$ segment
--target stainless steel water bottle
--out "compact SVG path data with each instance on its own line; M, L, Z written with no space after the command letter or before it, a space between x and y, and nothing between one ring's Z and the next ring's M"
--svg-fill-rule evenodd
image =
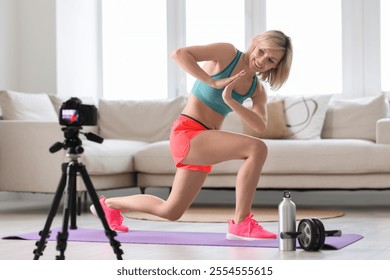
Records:
M279 225L279 237L280 235L279 244L279 249L282 251L296 251L296 238L288 234L289 233L296 233L296 206L291 199L291 195L289 191L285 191L284 194L283 199L280 203L278 207ZM287 233L287 234L281 234L282 233ZM282 236L283 235L283 239Z

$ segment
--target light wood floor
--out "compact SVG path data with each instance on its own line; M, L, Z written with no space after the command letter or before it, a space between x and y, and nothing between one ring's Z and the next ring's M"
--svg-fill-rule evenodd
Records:
M313 203L320 204L322 208L328 207L345 211L345 215L338 218L323 220L326 229L340 229L345 233L355 233L362 234L365 238L341 250L333 251L307 252L299 249L293 252L281 252L276 248L247 248L225 247L177 246L121 244L121 248L124 252L123 259L128 260L390 260L390 211L389 191L372 193L358 192L335 192L324 195L320 192L321 198L312 199L307 203L300 201L300 205ZM52 198L52 195L44 195L37 200L32 196L27 198L18 198L0 201L0 237L41 230L45 222ZM226 232L226 224L139 221L126 219L125 223L133 229L145 230ZM79 260L115 260L116 258L109 243L92 243L68 242L68 246L65 252L66 259ZM0 240L0 260L29 260L33 258L33 251L36 247L35 241ZM77 220L78 226L101 229L100 223L91 213L83 213ZM53 260L58 253L56 249L56 242L49 242L40 259L45 260ZM278 222L271 222L261 224L271 231L277 232ZM61 226L63 214L59 213L54 220L52 227ZM273 201L265 197L269 203L277 205L278 200ZM308 194L302 194L303 200ZM318 197L317 192L313 196Z

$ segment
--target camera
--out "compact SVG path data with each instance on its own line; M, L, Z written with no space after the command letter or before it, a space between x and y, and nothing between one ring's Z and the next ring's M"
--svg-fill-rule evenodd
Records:
M64 143L58 142L52 145L49 150L52 154L62 149L68 149L68 155L76 156L80 154L84 151L81 140L79 137L79 133L83 134L86 138L86 139L100 144L105 140L98 135L91 132L84 133L80 131L83 125L86 126L93 126L97 125L97 117L98 119L97 108L93 105L84 105L80 99L75 97L72 97L61 105L59 112L59 121L60 125L63 125L62 129L65 139Z
M60 125L71 126L93 126L97 124L97 108L93 105L88 105L82 104L82 101L78 98L72 97L61 105L59 112L59 121Z

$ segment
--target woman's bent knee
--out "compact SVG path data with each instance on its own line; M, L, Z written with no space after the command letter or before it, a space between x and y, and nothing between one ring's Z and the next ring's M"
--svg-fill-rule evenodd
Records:
M182 217L183 213L177 214L179 213L169 213L167 216L166 214L164 218L170 221L176 221L180 219Z
M251 155L257 157L262 158L260 159L265 160L268 154L268 148L264 141L263 141L259 139L254 139L251 146Z
M167 220L172 221L176 221L180 219L184 213L184 212L178 210L174 208L169 208L171 209L166 209L161 213L161 217Z

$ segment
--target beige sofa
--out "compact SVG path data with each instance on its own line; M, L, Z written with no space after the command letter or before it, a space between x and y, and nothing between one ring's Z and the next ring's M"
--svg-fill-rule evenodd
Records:
M239 133L244 133L263 138L269 148L268 156L258 188L267 189L298 189L302 190L353 189L390 189L390 124L388 102L384 95L359 99L344 99L336 96L298 97L277 97L271 98L268 106L271 122L266 132L261 135L257 135L242 124L236 115L230 114L223 125L223 129ZM144 101L110 101L102 99L95 103L99 109L99 118L97 127L84 127L83 131L94 131L105 139L102 144L89 141L80 136L85 150L80 159L85 165L96 190L105 190L121 188L138 187L143 191L149 187L171 187L176 169L175 168L168 147L170 125L180 113L186 101L186 96L172 100ZM61 102L58 98L44 94L31 94L0 91L0 103L3 113L3 118L0 122L0 191L55 193L60 178L62 162L67 161L64 150L54 153L49 153L49 147L56 142L65 140L56 113ZM236 160L215 165L203 186L207 188L234 188L236 175L242 161ZM83 182L78 178L77 189L80 193L85 190ZM23 104L27 98L29 104ZM18 113L20 107L24 108ZM52 112L41 112L47 110Z

